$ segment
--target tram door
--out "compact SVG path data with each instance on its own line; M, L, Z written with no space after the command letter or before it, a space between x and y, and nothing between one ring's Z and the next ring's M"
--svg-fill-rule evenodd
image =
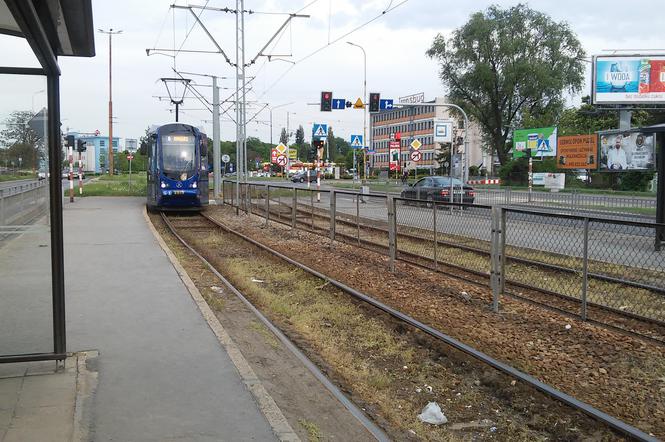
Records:
M156 204L156 183L158 179L156 175L156 166L157 162L156 157L156 134L152 134L148 139L148 143L147 152L148 156L147 175L147 194L148 204Z
M206 135L202 134L200 144L200 158L199 177L200 200L202 205L207 205L209 201L209 190L208 159L208 139Z

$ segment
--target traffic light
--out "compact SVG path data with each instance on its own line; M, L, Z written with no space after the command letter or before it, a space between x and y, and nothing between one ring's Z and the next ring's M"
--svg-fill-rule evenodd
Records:
M380 93L370 93L369 98L369 112L379 112L380 108Z
M75 145L75 139L74 135L67 135L66 138L66 145L73 148Z
M78 139L77 142L77 150L79 153L84 152L87 150L86 145L86 141L82 140L83 139Z
M320 139L313 139L311 144L311 148L308 153L308 161L313 161L317 159L318 155L318 151L319 149L323 149L324 145L324 140Z
M320 110L323 111L332 111L332 92L327 91L323 91L322 93L321 91L321 97Z

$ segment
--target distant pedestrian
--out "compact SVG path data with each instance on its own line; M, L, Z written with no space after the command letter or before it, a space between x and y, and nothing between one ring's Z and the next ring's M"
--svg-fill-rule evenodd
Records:
M404 170L402 174L401 180L403 185L406 185L408 178L408 171Z

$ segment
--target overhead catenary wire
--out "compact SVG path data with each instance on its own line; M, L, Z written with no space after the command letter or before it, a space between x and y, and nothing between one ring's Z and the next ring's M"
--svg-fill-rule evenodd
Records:
M394 10L408 2L410 0L402 0L401 2L383 11L379 14L367 21L361 24L344 34L336 38L327 44L315 50L307 55L296 61L271 84L259 97L259 99L263 97L285 77L294 67L334 44L382 17L386 14Z

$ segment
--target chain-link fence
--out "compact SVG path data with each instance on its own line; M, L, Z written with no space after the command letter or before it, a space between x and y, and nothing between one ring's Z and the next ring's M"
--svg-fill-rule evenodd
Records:
M437 270L456 273L465 272L488 280L493 290L495 309L507 283L511 294L578 315L585 319L592 316L589 306L627 316L665 323L665 252L655 251L656 231L665 227L652 223L553 213L534 209L407 199L384 195L332 190L317 190L278 185L244 184L241 188L240 208L265 218L266 222L275 221L388 255L392 269L396 260L405 260ZM233 204L235 184L224 182L224 203Z

